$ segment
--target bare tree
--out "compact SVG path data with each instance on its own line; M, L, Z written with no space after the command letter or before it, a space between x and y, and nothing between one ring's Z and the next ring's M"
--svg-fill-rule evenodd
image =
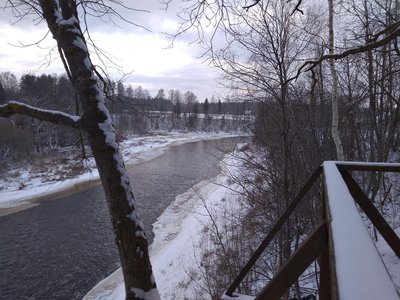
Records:
M148 244L144 231L143 225L137 213L136 206L124 163L117 144L111 118L105 104L105 97L99 87L97 74L91 59L79 19L78 3L84 11L90 7L99 13L117 13L110 5L119 3L119 1L78 1L72 0L56 1L41 0L37 1L8 1L11 8L19 12L34 13L40 18L44 19L52 35L56 42L67 72L78 95L82 109L81 116L75 116L57 111L44 110L18 102L10 102L0 107L0 117L9 117L15 114L23 114L40 120L74 127L84 131L96 162L110 212L116 243L118 247L125 283L126 299L147 299L151 296L159 298L153 275L148 252Z
M341 1L340 5L351 3L371 6L368 11L361 9L359 19L353 18L348 30L359 20L363 27L354 33L353 41L343 41L342 47L335 47L333 0L328 0L328 44L320 34L324 28L316 29L318 16L313 17L308 27L302 28L301 23L306 6L304 1L243 0L209 1L192 0L187 2L180 34L196 28L199 41L207 43L207 54L215 66L225 72L226 86L239 90L242 95L264 103L259 108L256 124L256 137L266 146L262 157L255 160L249 159L250 163L259 163L254 169L258 177L242 184L250 190L248 196L254 205L258 205L256 212L264 222L261 226L280 214L286 203L295 190L296 186L309 170L310 164L326 159L344 159L343 145L349 150L351 137L356 137L356 149L353 159L363 155L385 161L389 159L387 148L397 151L400 144L395 142L398 137L399 108L398 77L400 51L397 40L400 35L399 2L389 0ZM300 236L309 222L300 215L286 227L277 246L281 254L281 261L292 249L287 246L292 242L297 243L296 237ZM301 48L301 43L306 41L305 35L312 35L322 49ZM352 84L358 78L352 78L351 71L359 71L364 69L366 76L358 81L362 88L354 91ZM332 79L332 91L327 91L328 80L324 80L325 60L328 64ZM371 196L375 197L380 178L375 178L367 186ZM346 135L339 136L338 126L345 119L347 123ZM308 210L316 212L318 190ZM320 118L330 121L317 123L311 112L320 112ZM344 7L345 14L355 10L351 7ZM346 85L349 102L344 104ZM303 76L304 71L311 71L310 78ZM324 99L331 95L330 106ZM319 94L320 103L316 100L315 91ZM222 44L219 38L225 38L226 43ZM325 128L333 130L327 135ZM362 60L358 59L363 55L367 56ZM339 65L345 65L341 71ZM253 198L256 191L259 195ZM310 89L305 88L310 83ZM260 188L254 184L259 183Z
M193 5L187 11L188 26L197 27L201 31L204 24L191 19L200 12L203 20L207 20L218 28L212 33L209 50L206 54L214 65L224 72L226 83L235 93L259 103L255 128L256 141L261 151L253 157L247 157L248 167L255 176L238 180L245 191L249 207L246 223L255 219L260 231L267 232L290 203L298 187L299 178L303 177L310 168L309 161L299 154L305 147L313 144L305 133L309 129L302 126L305 122L300 118L307 103L301 104L296 103L303 84L287 84L289 78L296 74L300 59L305 57L304 53L310 50L310 44L319 29L318 17L309 10L300 18L292 12L296 10L295 3L282 0L258 1L251 6L244 8L237 5L241 1L204 2L202 9ZM266 280L286 261L297 246L302 232L293 224L302 224L306 214L299 214L296 220L291 220L286 224L274 245L274 251L269 251L266 259L258 271L262 274L259 283ZM238 256L249 254L243 252ZM219 42L222 37L225 43Z
M6 99L6 96L5 91L1 83L1 80L0 82L0 104L4 103Z
M332 115L332 125L331 127L332 135L336 148L336 154L338 160L344 160L344 156L342 143L339 134L339 108L338 97L338 76L336 71L335 62L333 58L329 58L329 63L332 79L332 91L331 95ZM329 14L328 19L329 37L329 41L328 45L329 55L334 55L335 40L334 37L334 0L328 0L328 10Z

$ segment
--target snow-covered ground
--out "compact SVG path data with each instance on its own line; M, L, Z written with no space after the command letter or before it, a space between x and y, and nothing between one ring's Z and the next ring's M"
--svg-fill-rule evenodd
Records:
M23 169L14 170L14 176L0 178L0 209L19 207L30 203L32 199L40 197L44 195L55 194L68 189L73 190L83 184L97 183L99 176L93 159L89 159L84 162L86 167L87 171L80 175L68 179L57 180L55 173L61 168L68 168L68 166L62 165L58 165L39 173L28 166ZM216 139L235 135L224 133L190 133L169 132L156 135L129 138L120 144L120 148L127 166L140 162L150 160L162 154L169 146L194 141Z

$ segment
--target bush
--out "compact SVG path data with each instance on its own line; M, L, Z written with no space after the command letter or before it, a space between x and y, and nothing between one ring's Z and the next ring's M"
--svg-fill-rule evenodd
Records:
M0 120L0 132L3 132L0 136L0 160L2 163L11 161L14 162L20 161L21 162L25 161L30 158L34 148L33 143L31 132L27 129L20 128L14 125L12 121L8 120Z

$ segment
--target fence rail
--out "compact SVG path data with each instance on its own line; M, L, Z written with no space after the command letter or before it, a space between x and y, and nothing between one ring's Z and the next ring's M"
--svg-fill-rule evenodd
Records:
M323 177L322 211L320 224L317 228L292 255L268 284L254 299L259 300L265 299L269 300L280 299L308 267L314 261L318 259L320 270L320 278L319 299L400 299L396 289L370 237L356 208L356 202L397 256L400 258L400 239L351 175L351 171L374 172L400 172L400 164L379 163L343 162L327 161L317 168L255 251L226 292L223 299L235 298L234 292L282 227L302 201L307 193L320 177Z

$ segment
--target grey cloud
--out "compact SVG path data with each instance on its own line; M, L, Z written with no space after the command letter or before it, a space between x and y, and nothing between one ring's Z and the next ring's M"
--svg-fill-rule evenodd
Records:
M216 74L205 68L194 64L185 67L174 72L153 77L132 74L127 83L131 82L135 85L139 84L151 87L152 94L156 93L158 89L163 88L166 90L173 89L179 89L182 91L192 90L202 102L207 97L211 97L213 94L218 92L217 85L218 78ZM177 20L176 14L182 4L181 0L173 0L172 4L167 12L161 10L162 6L158 0L136 1L129 0L124 2L135 8L149 10L149 13L125 10L121 10L121 14L126 18L151 30L154 34L159 36L162 30L161 25L164 20ZM95 18L91 17L89 21L90 30L93 32L99 31L108 33L113 32L147 34L144 30L115 19L117 26L110 22L105 22L105 19ZM54 72L62 73L65 71L54 65L47 69L39 69L41 64L38 60L36 65L33 61L19 62L24 65L22 72L26 70L31 70L50 73ZM196 40L197 36L196 32L188 32L178 38L179 42L190 43ZM15 21L10 10L0 10L0 24L6 22ZM32 16L23 21L14 25L28 30L33 27L35 23ZM192 50L195 55L201 54L200 46L193 45ZM1 53L0 60L8 60L7 53ZM39 26L47 26L43 22ZM114 78L118 78L117 74Z
M216 73L208 72L202 68L194 67L181 68L178 72L149 77L147 76L133 74L126 82L127 84L131 83L135 87L140 84L145 87L149 87L149 89L154 96L157 90L162 88L166 91L173 89L178 89L184 92L189 90L195 93L200 101L202 101L206 98L210 98L213 94L217 94L221 91L218 88L218 76Z

